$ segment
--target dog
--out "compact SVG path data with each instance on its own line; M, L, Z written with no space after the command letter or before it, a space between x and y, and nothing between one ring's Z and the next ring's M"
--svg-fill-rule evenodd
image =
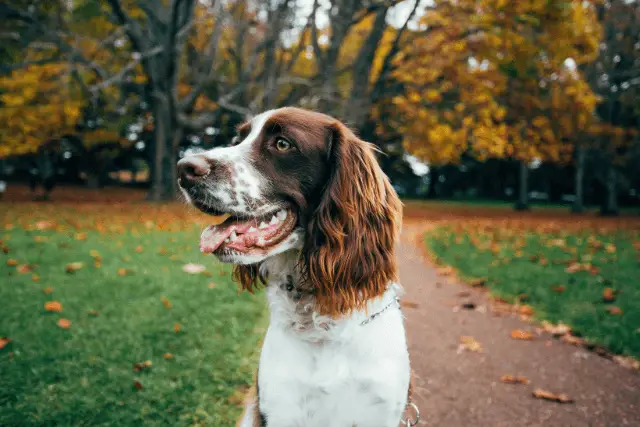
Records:
M211 216L212 224L201 233L201 252L214 254L222 262L234 264L234 276L248 292L265 285L270 311L270 323L261 352L254 394L248 400L237 425L241 427L392 427L399 426L408 399L410 367L403 316L400 309L395 246L401 225L402 205L395 191L376 161L374 146L358 138L346 125L327 115L303 109L288 107L262 113L238 127L237 134L229 145L185 157L178 162L179 186L188 202Z

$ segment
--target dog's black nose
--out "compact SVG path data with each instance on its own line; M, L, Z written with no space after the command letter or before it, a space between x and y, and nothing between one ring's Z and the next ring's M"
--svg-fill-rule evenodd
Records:
M193 155L184 158L179 161L177 165L179 178L180 178L180 185L184 188L190 188L209 174L211 170L210 166L206 159L200 156Z

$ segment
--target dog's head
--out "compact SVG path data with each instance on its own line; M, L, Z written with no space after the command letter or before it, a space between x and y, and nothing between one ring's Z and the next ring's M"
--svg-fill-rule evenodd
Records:
M212 253L222 261L236 264L236 274L244 288L251 290L258 280L258 264L268 258L292 249L300 251L300 265L305 278L305 285L316 290L316 306L321 312L334 314L346 312L362 305L367 299L382 294L390 282L395 280L396 270L393 248L401 220L401 203L386 176L380 169L371 145L357 138L345 125L327 115L295 108L283 108L262 113L238 128L238 134L229 146L186 157L178 163L180 187L185 196L194 206L211 215L213 224L202 232L200 245L203 252Z

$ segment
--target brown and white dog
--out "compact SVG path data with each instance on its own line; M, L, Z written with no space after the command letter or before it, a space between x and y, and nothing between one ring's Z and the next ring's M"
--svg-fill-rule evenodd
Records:
M401 223L401 204L395 191L377 163L372 146L356 137L345 125L327 115L295 108L283 108L262 113L241 126L231 145L186 157L178 163L180 186L186 198L199 209L212 215L214 224L203 231L200 244L202 252L215 254L221 261L235 264L235 276L245 290L264 284L271 312L271 320L261 352L255 395L248 403L238 425L244 427L398 427L407 401L410 369L403 319L398 303L397 269L394 248Z

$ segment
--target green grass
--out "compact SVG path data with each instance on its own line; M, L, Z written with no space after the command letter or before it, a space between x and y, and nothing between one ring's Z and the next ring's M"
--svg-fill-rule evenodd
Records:
M492 293L511 302L523 296L534 309L537 318L571 325L575 333L596 344L603 345L615 353L640 357L640 238L638 231L621 231L605 234L598 234L591 231L555 231L551 232L516 230L498 226L484 227L471 223L467 225L445 226L428 233L425 238L428 246L439 262L455 267L463 279L484 278ZM596 267L588 271L571 272L566 270L573 262ZM606 302L602 299L605 288L613 288L616 293L616 301ZM611 306L622 309L622 314L610 314Z
M265 305L262 297L237 292L237 285L231 281L229 268L201 255L197 249L199 227L190 225L173 232L129 224L117 231L100 233L90 226L86 232L63 221L64 229L30 230L35 220L23 220L28 209L16 210L5 203L0 209L5 216L0 226L0 245L8 248L9 254L0 253L0 335L13 340L0 351L0 426L34 426L39 425L74 426L197 425L232 426L240 412L240 394L252 381L257 359L258 344L266 326ZM188 262L204 264L210 273L188 274L181 269ZM101 219L94 221L78 213L77 221L94 225L103 221L108 225L109 216L102 211ZM20 273L17 267L6 264L9 259L33 266L33 272ZM45 311L46 301L59 301L64 309L59 313ZM85 267L71 274L64 270L70 262L83 262ZM133 365L148 360L153 363L150 368L135 373ZM57 323L61 317L73 322L69 329L60 328ZM75 208L61 208L67 218L72 217ZM100 268L95 263L93 250L103 259ZM43 292L46 287L54 288L51 294ZM163 296L171 304L169 309L163 302ZM154 219L154 211L143 214ZM49 213L56 212L56 207L48 207ZM152 207L138 206L139 211ZM119 208L103 207L114 212ZM118 274L126 268L126 276ZM174 358L164 358L169 352Z

